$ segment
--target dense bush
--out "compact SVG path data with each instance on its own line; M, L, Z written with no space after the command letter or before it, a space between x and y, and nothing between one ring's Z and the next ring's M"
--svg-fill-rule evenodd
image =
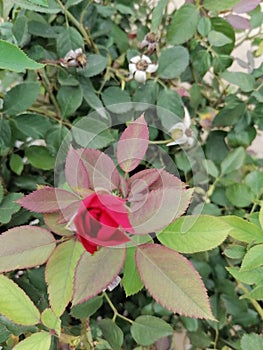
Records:
M260 0L205 0L187 1L178 8L167 0L152 1L16 0L1 3L0 45L1 105L0 132L0 349L16 349L114 349L212 349L259 350L263 348L262 330L263 270L263 163L259 153L250 145L263 129L263 63L262 12ZM247 51L245 60L236 56L240 47ZM180 333L185 337L184 345L179 344Z

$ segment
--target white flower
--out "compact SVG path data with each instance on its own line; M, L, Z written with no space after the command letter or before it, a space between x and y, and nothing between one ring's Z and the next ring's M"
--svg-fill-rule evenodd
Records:
M129 67L130 77L132 77L137 81L141 83L145 83L147 77L147 73L151 73L155 72L158 68L158 64L153 64L151 60L148 56L144 55L139 56L139 55L134 57L130 60Z
M82 48L79 48L75 50L70 50L65 56L64 58L60 60L60 62L61 66L66 67L80 67L84 68L85 67L87 63L87 59L85 54L83 53Z
M173 140L175 140L167 144L167 146L178 145L185 145L189 146L189 147L193 145L194 141L193 133L190 127L191 125L191 119L188 111L186 107L184 107L184 118L182 122L179 122L172 126L169 131Z
M147 47L146 51L144 52L147 54L153 53L157 48L158 44L158 38L157 34L151 32L146 35L145 36L143 40L139 45L140 50L141 49L145 47Z

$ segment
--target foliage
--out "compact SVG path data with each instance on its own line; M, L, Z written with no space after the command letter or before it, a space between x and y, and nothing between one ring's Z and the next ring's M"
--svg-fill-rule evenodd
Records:
M1 106L0 131L0 273L0 344L3 349L30 349L53 350L67 346L73 349L146 349L154 345L157 350L177 347L177 333L184 331L192 349L225 349L246 350L262 348L263 253L263 191L262 158L251 150L251 144L263 128L262 115L263 111L262 62L257 63L263 51L262 24L263 17L260 0L187 1L177 9L168 0L149 1L17 0L1 4L0 44ZM235 57L233 53L244 41L248 42L247 62ZM80 234L83 219L85 224L84 234ZM88 231L87 226L97 229Z

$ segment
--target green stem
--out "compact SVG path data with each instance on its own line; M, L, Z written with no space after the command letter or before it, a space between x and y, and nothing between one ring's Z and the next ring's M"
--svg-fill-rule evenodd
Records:
M174 141L173 139L169 139L167 140L152 141L149 141L149 144L167 144Z
M263 310L258 302L254 299L249 297L248 295L248 291L245 286L238 281L237 282L237 287L243 291L245 296L247 296L247 297L253 306L254 308L258 313L262 320L263 322Z
M92 39L88 30L89 29L85 29L82 23L78 23L80 22L68 11L60 0L57 0L57 2L61 8L64 12L67 17L75 27L79 30L82 35L88 46L92 47L96 53L99 53L99 51L97 47L94 43Z
M82 338L85 348L85 350L92 350L93 348L89 341L88 337L87 336L87 320L85 319L84 318L81 322L81 332Z
M118 312L116 308L113 304L109 297L108 296L106 292L103 292L103 296L106 300L108 303L114 314L112 320L115 321L116 317L118 317L132 324L133 324L133 321L126 317L118 313Z
M61 119L62 119L61 116L60 108L54 95L52 91L52 89L49 81L44 69L41 71L39 71L39 73L42 79L42 82L45 88L48 93L51 100L55 108L57 115L58 118Z

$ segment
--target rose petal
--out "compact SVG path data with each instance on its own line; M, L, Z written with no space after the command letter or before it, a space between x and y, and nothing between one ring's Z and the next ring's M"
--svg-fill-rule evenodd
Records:
M141 60L141 56L137 55L139 56L134 56L134 57L130 59L130 63L131 62L135 64L137 63Z
M137 70L134 75L134 79L139 82L141 83L145 83L146 79L146 72L138 70Z
M153 73L157 71L158 67L158 64L149 64L149 65L146 71L149 73Z

